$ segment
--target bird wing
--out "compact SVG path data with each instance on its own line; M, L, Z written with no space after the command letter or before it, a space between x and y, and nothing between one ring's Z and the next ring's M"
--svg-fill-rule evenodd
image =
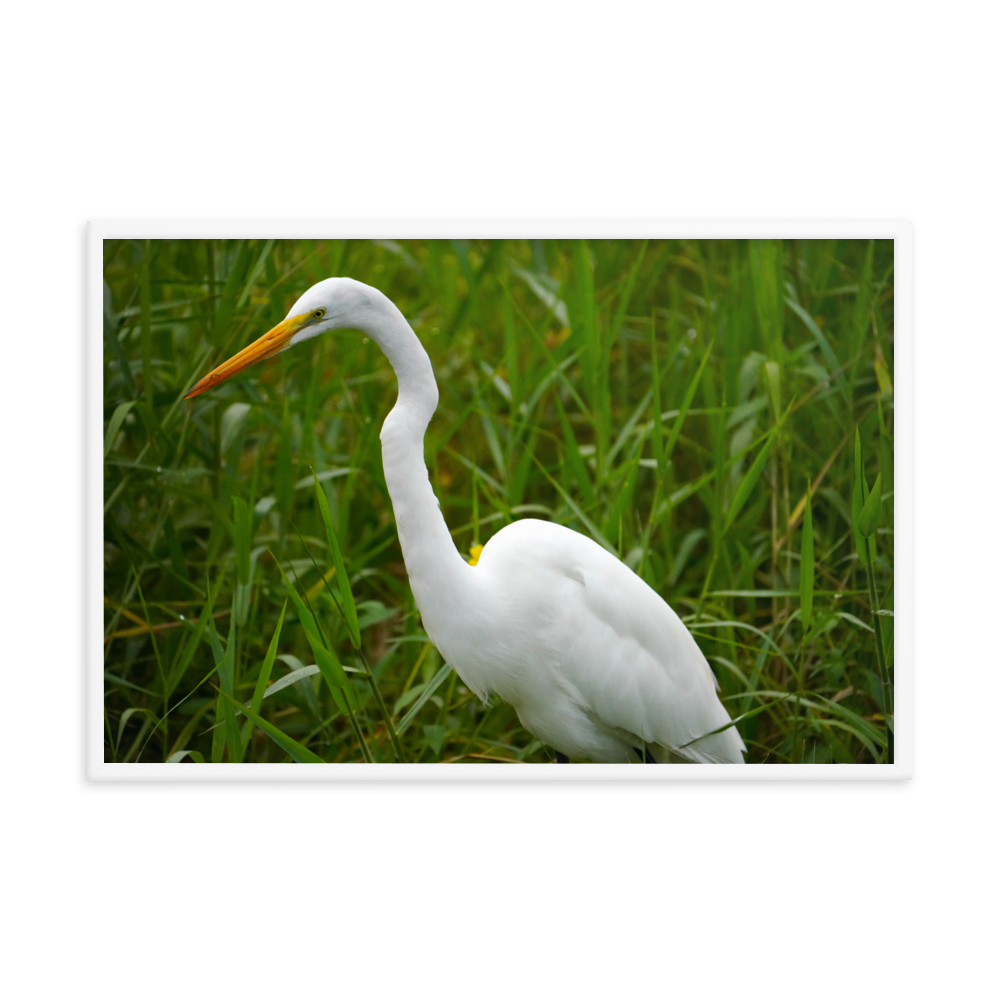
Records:
M491 562L489 549L504 537L505 561L517 559L510 576L523 580L522 589L531 594L532 606L521 613L534 616L536 645L548 662L535 664L535 669L555 668L565 691L592 720L622 736L669 749L682 758L707 762L742 762L743 743L734 726L710 737L705 735L732 721L716 693L717 684L708 663L688 629L664 600L628 567L589 538L553 523L525 519L503 529L484 550L480 564ZM537 643L539 632L545 632L546 642Z
M612 556L599 549L600 556L581 570L584 580L579 597L583 612L575 618L575 626L567 632L567 653L560 668L588 702L592 713L606 726L635 734L642 742L667 748L680 757L700 761L742 761L743 744L735 728L710 736L706 735L732 721L717 695L716 679L694 638L673 610L640 578Z

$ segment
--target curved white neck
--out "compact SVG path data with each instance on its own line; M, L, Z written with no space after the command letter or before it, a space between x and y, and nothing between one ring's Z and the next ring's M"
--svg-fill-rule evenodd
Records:
M429 635L435 640L435 608L454 608L467 602L473 570L458 553L431 486L423 455L424 434L438 403L438 391L429 357L402 313L390 300L375 289L368 289L365 302L350 324L370 336L386 354L399 382L398 400L384 422L381 433L384 472L393 507L403 556L413 593Z

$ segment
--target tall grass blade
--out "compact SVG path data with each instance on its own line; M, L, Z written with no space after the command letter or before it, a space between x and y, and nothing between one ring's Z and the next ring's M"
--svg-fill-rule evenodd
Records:
M104 446L104 457L107 457L113 446L119 432L129 412L135 404L135 400L129 400L117 406L109 422L105 437Z
M790 298L786 297L785 303L803 322L818 344L822 355L830 373L837 371L841 365L827 338L815 321L803 307ZM844 380L841 375L835 381L843 387Z
M748 499L762 472L775 440L776 435L772 434L761 449L750 468L739 483L728 510L722 532L723 536L727 533Z
M655 314L651 316L649 337L650 345L650 354L652 367L653 419L652 437L653 441L653 457L657 466L657 487L665 474L664 446L661 393L661 376L659 364L659 354L656 336Z
M347 686L348 680L341 664L335 653L327 647L319 627L311 611L300 596L280 565L279 570L295 607L318 666L324 678L332 689L341 689Z
M594 274L590 248L586 240L575 240L573 246L572 271L572 287L570 320L574 335L579 335L583 343L580 356L586 391L593 420L596 443L596 459L599 479L604 475L610 428L610 398L608 388L609 354L603 346L595 292Z
M124 732L127 725L130 719L135 716L146 716L154 725L157 721L157 717L150 709L137 707L133 707L125 710L121 716L118 727L116 741L117 752L121 757L121 745Z
M291 444L291 421L288 398L285 397L280 429L280 435L275 474L275 496L280 507L286 514L290 515L293 495L293 482Z
M566 456L569 460L570 471L575 478L586 503L594 503L594 488L591 484L589 474L574 433L572 425L567 417L558 393L553 393L552 398L556 405L556 410L559 414L559 424L562 428L563 436L563 442L566 447Z
M438 689L453 672L453 668L448 664L444 664L429 683L415 703L397 725L396 730L400 737L404 734L424 706L428 702Z
M879 523L881 512L881 472L877 477L867 499L862 508L858 525L860 533L864 539L868 539L873 535Z
M236 303L236 310L240 309L246 302L249 297L253 287L263 270L276 241L274 238L265 241L264 247L259 255L255 264L249 271L242 291Z
M635 261L628 275L627 281L614 316L609 336L609 344L616 341L635 288L637 278L648 247L649 239L643 241Z
M283 605L262 666L256 682L250 706L252 712L259 713L264 698L268 690L268 684L273 666L277 653L281 630L287 607L287 600ZM244 761L251 734L249 723L244 730L241 741L240 762Z
M789 694L777 701L764 704L746 712L724 724L674 749L682 750L707 737L718 734L736 726L739 723L771 709L776 705L793 696Z
M612 505L605 520L604 529L604 534L614 537L622 533L621 525L626 511L631 508L634 493L638 478L639 458L637 456L627 462L622 484L619 490L617 498ZM622 545L620 541L618 554L620 558Z
M341 608L349 631L352 644L355 649L360 649L361 643L358 616L349 578L345 568L339 543L333 526L332 515L326 495L318 480L315 480L315 489L317 501L323 522L330 551L335 563L342 603Z
M249 246L247 241L241 239L238 243L236 255L228 274L222 293L217 303L212 332L212 340L215 347L220 348L225 342L226 335L230 330L230 324L238 296L238 292L245 274L249 258Z
M769 355L773 358L781 357L784 307L784 282L782 256L783 250L781 240L762 239L750 241L749 258L757 316L761 334Z
M610 470L618 454L633 436L637 425L654 397L653 389L649 389L624 425L607 455L606 468ZM649 432L648 428L640 432L644 438Z
M233 497L234 519L234 538L238 581L245 587L249 584L250 578L251 514L245 500L240 497Z
M807 481L807 501L804 513L800 560L800 603L802 626L804 635L808 633L812 619L813 594L814 586L814 549L811 492Z
M865 502L868 498L867 485L864 478L859 430L856 426L854 460L855 470L852 497L852 521L857 552L862 565L866 565L868 561L869 548L860 527L860 521Z
M664 467L670 460L691 406L714 345L714 340L707 345L704 355L694 376L688 385L678 414L672 426L663 449L662 459Z
M246 715L256 726L262 730L297 763L326 763L320 757L272 724L263 718L251 708L246 707L225 691L220 690L220 697L224 698L227 704L234 713L238 711Z
M151 273L152 241L145 239L140 274L140 324L144 403L150 413L154 404L154 383L152 371L152 329L151 306Z
M235 660L236 644L235 623L232 623L224 654L217 664L222 692L230 696L235 695ZM235 712L228 702L222 704L225 742L231 762L237 762L239 758L241 743ZM215 634L214 623L210 622L208 627Z

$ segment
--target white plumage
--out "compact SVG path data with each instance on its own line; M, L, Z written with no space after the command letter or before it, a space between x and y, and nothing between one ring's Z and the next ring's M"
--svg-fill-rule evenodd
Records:
M635 761L644 746L658 760L666 755L698 762L742 762L743 744L735 728L689 743L731 721L716 694L714 675L689 631L663 599L623 563L592 540L565 527L538 520L522 520L505 527L487 543L473 572L475 600L484 608L494 609L493 619L453 644L444 621L431 637L470 687L482 696L488 687L514 706L524 727L568 757L603 762Z
M457 551L432 490L423 458L423 436L439 399L429 357L400 311L380 291L348 278L330 278L312 287L297 301L284 322L204 378L188 395L196 395L261 359L320 333L339 328L359 329L381 345L399 380L399 398L382 427L383 463L410 584L429 637L471 690L485 700L491 692L513 705L526 730L568 758L610 763L643 760L742 763L745 747L735 727L707 736L731 720L717 695L714 675L689 631L662 598L624 564L591 539L562 526L534 519L515 521L490 538L473 568Z

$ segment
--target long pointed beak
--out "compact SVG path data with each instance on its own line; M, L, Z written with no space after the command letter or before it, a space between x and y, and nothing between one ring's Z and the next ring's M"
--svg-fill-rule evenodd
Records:
M190 399L218 385L252 365L277 353L287 347L290 340L310 319L309 313L287 318L241 351L206 375L185 394L185 399Z

